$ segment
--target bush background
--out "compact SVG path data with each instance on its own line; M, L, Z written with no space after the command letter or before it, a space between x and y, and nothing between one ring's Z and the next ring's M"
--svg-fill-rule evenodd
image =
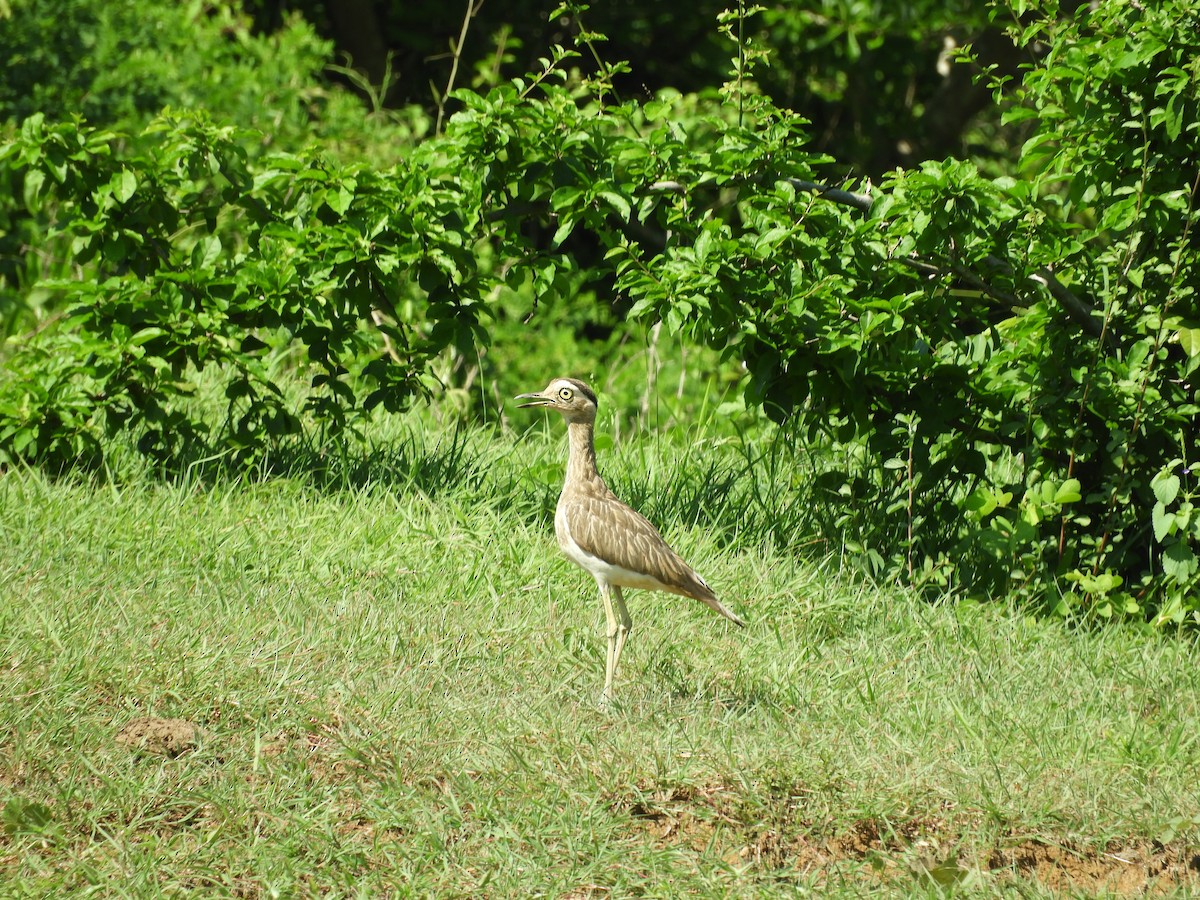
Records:
M718 433L820 449L808 491L838 512L801 540L848 547L868 574L976 597L1020 595L1046 611L1180 623L1196 616L1195 372L1200 353L1196 260L1196 4L997 4L828 2L725 10L566 5L553 12L515 3L453 9L422 4L124 4L33 0L4 7L0 49L10 61L0 89L4 126L0 303L6 340L0 398L0 452L7 464L119 474L119 448L168 474L206 458L239 468L262 466L290 446L343 454L368 439L370 416L426 397L464 421L498 421L504 398L563 370L605 382L634 364L651 375L650 391L628 378L611 400L622 421L646 423L661 359L677 357L679 416L720 409Z

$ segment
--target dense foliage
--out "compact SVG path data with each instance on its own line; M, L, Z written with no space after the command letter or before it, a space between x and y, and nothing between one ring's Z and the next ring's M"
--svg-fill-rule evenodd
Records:
M143 156L112 154L113 134L64 125L48 128L40 115L28 118L3 157L19 180L27 210L47 213L76 265L88 266L89 278L41 282L42 289L63 293L68 315L19 350L12 367L27 373L2 400L3 440L10 453L57 466L103 459L103 440L129 428L140 435L139 448L167 462L203 442L209 429L184 400L196 390L195 376L211 365L226 373L227 410L219 439L236 454L254 453L273 438L299 431L300 424L266 359L272 349L298 345L314 371L305 405L330 433L339 433L353 412L395 406L414 391L431 359L450 343L485 339L485 332L471 332L479 286L464 235L473 229L469 211L474 205L443 172L441 179L417 161L383 174L359 167L335 168L316 155L265 154L252 166L234 130L200 120L167 118L153 124L136 144L158 143ZM398 319L377 327L404 352L370 358L378 337L359 327L378 308ZM419 319L432 318L435 326L423 334L400 311L411 311L413 291L422 286ZM376 386L364 400L341 379L352 368Z
M757 90L812 122L809 140L813 150L833 153L845 170L869 176L928 157L992 152L989 130L998 117L990 107L986 85L972 84L972 67L947 65L951 48L974 41L983 62L1015 73L1018 53L1000 25L990 21L987 5L969 0L810 0L769 4L760 17L741 25L741 34L772 54L773 65L756 73ZM444 96L447 84L482 90L535 69L549 46L566 45L581 35L605 36L595 56L590 51L570 63L572 69L594 75L606 60L630 60L630 68L613 73L618 97L646 99L665 88L711 97L728 76L730 48L713 24L726 8L742 6L722 0L658 0L652 4L631 0L606 0L583 9L578 4L547 17L548 6L540 0L453 4L405 0L247 0L258 26L269 31L287 21L287 12L299 9L372 84L380 85L392 104L423 104L432 117L441 105L452 111L460 106Z
M815 150L811 124L758 91L765 56L741 14L720 17L735 67L716 104L666 90L648 101L623 100L614 83L626 67L602 64L585 80L571 74L581 57L604 59L586 31L576 51L557 47L534 74L454 95L462 110L398 164L339 163L312 149L261 153L261 138L197 116L167 116L124 138L89 125L29 117L0 151L1 217L23 229L23 240L59 262L55 280L12 274L7 290L47 292L64 314L21 343L0 386L0 455L55 467L102 462L109 438L134 431L144 449L168 464L201 436L238 458L252 458L276 436L311 426L334 438L377 403L395 407L430 385L431 362L448 348L486 345L498 315L538 313L538 301L591 288L615 294L627 316L681 331L746 364L746 395L797 435L834 449L819 482L842 511L842 538L879 572L995 596L1017 590L1061 610L1154 615L1171 622L1195 615L1200 516L1195 514L1195 373L1200 355L1196 219L1200 1L1169 0L1154 7L1111 3L1065 12L1048 0L1000 9L1031 62L1019 83L996 71L995 104L1030 134L1008 176L988 176L967 160L927 160L868 184L834 186L839 161ZM213 424L189 397L202 370L221 371L228 415ZM289 363L312 377L304 414L291 400L280 366Z
M329 89L321 80L334 48L301 18L286 18L272 34L254 34L252 20L228 5L197 2L165 3L143 0L103 3L92 0L18 0L7 17L0 6L0 56L6 63L0 82L0 120L19 121L38 112L54 119L78 115L90 122L134 134L164 108L205 109L218 115L225 123L259 131L250 146L294 148L317 140L327 145L364 140L363 106L344 92Z

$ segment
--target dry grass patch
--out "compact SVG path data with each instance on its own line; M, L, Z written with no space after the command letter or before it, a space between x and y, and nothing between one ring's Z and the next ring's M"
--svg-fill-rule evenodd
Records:
M732 867L765 871L785 880L790 873L821 883L861 882L894 884L913 881L946 886L1029 881L1049 891L1080 894L1157 895L1181 889L1200 889L1200 846L1176 839L1167 843L1137 838L1092 842L1078 836L1043 834L1033 836L1012 827L990 835L978 826L980 817L967 814L916 816L893 822L868 817L845 823L818 822L804 817L805 788L772 789L748 802L743 786L718 782L683 786L648 786L611 800L614 809L628 816L630 831L660 847L718 856Z

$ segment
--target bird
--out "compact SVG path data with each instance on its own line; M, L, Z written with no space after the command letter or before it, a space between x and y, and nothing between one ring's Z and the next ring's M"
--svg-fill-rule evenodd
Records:
M560 548L571 561L595 577L607 617L607 647L605 681L599 704L606 707L613 701L615 676L632 623L623 595L623 587L662 591L697 600L741 628L746 623L720 601L705 580L665 541L657 529L644 516L620 500L599 474L594 443L594 428L598 405L596 394L585 382L569 377L554 378L542 391L517 395L514 399L524 401L518 408L542 408L560 413L567 423L569 453L564 482L555 512L555 531Z

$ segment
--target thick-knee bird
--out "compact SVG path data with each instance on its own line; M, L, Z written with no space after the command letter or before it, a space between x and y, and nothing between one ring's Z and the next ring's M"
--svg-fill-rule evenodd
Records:
M598 584L608 622L605 684L600 703L611 702L617 667L632 624L622 592L624 587L663 591L698 600L740 627L746 623L719 601L709 585L673 550L646 518L616 497L598 473L594 443L594 426L597 410L597 396L585 383L571 378L556 378L542 392L519 394L520 408L537 407L556 410L568 424L569 454L563 488L556 508L555 527L559 545L568 558L592 575Z

